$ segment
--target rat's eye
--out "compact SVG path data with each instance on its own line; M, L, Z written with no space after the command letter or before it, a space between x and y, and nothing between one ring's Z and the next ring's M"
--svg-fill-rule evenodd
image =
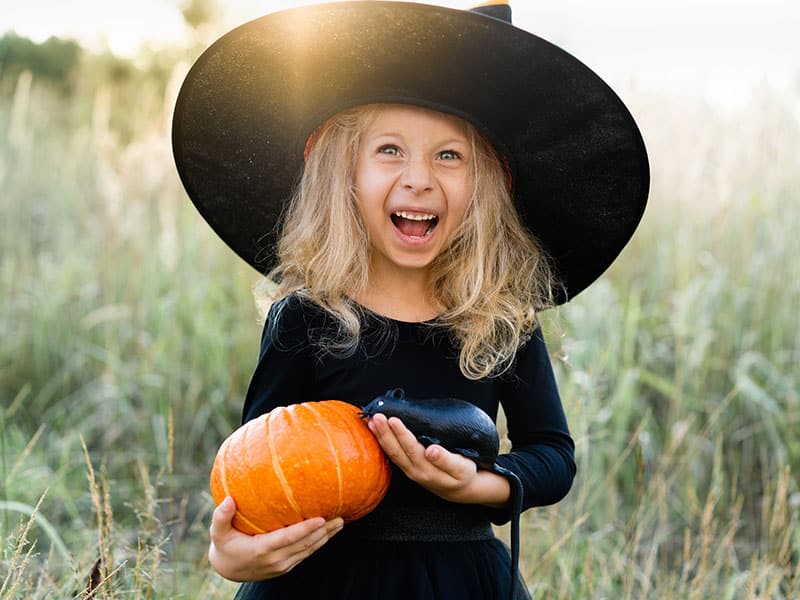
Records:
M384 405L384 401L380 400L379 400L377 404L379 405L377 406L382 406Z

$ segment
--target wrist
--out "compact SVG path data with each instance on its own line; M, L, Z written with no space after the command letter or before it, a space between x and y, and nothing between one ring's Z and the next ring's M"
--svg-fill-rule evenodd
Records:
M482 504L494 508L503 508L509 502L511 490L509 482L505 477L487 470L479 470L466 486L442 495L443 498L451 502L469 504Z

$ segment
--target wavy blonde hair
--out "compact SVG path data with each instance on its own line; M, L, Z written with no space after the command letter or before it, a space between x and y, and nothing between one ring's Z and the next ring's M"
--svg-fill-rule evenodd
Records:
M460 370L467 378L475 380L504 373L512 364L517 350L529 337L536 324L536 311L552 305L555 281L544 252L520 222L508 186L508 173L491 144L467 121L464 126L472 149L470 170L472 194L465 216L447 248L431 263L431 294L446 310L434 323L448 329L458 346ZM382 105L360 106L337 114L315 133L302 177L285 214L277 251L278 264L254 290L263 317L272 302L295 293L316 303L334 317L339 326L336 337L325 340L327 351L349 355L358 347L361 329L358 306L349 298L358 297L369 285L370 248L367 233L356 203L355 168L361 136L369 127Z

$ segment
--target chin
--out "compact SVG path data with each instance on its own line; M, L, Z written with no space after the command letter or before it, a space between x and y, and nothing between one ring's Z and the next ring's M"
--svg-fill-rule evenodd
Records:
M387 265L391 265L396 271L413 271L428 270L431 266L436 256L394 256L386 257L382 257Z

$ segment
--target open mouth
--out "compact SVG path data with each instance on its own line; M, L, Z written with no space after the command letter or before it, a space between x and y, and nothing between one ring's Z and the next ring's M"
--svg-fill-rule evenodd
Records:
M411 237L428 237L438 224L439 219L437 215L422 213L411 213L403 211L396 211L391 214L391 219L395 227L404 235Z

